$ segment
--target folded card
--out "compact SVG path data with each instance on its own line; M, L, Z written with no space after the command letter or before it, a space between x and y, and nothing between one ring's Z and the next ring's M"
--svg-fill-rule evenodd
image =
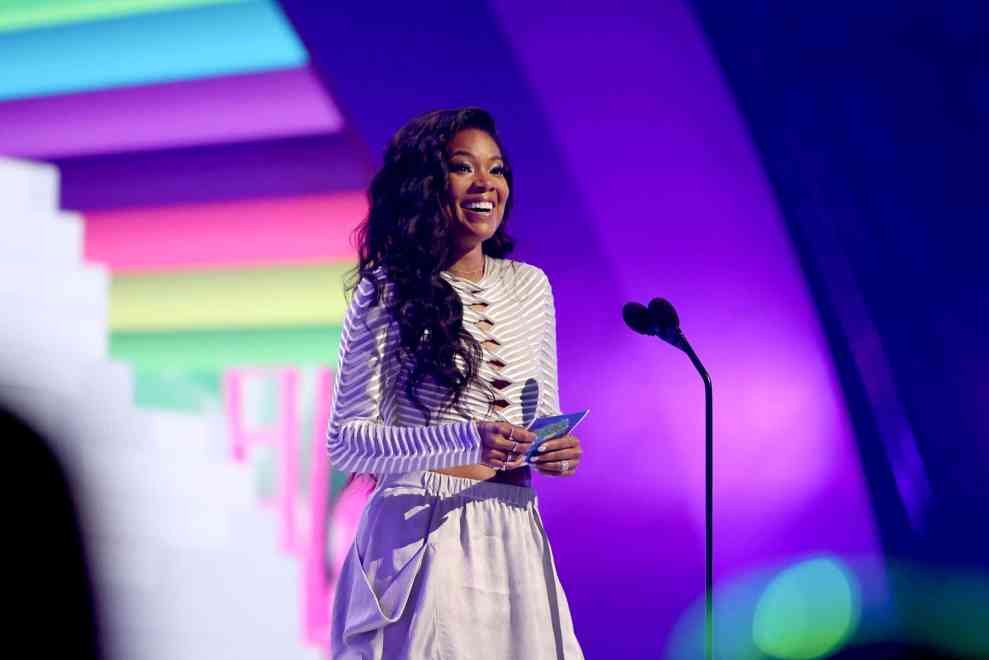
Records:
M538 447L546 441L565 436L575 429L588 413L590 409L579 412L546 417L536 419L526 428L537 435L525 457L527 461L538 452Z

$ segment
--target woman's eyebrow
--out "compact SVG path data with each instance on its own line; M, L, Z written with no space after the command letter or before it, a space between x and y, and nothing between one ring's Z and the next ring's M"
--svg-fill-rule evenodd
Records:
M451 157L458 155L462 155L471 158L477 158L474 154L468 151L461 149L459 149L454 151L451 155ZM502 156L497 155L488 159L490 163L490 161L503 160Z

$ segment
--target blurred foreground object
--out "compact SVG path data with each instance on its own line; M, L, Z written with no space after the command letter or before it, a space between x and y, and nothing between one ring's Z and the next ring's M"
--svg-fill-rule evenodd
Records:
M275 543L278 521L256 506L251 475L228 458L226 421L220 413L196 415L137 408L134 403L134 377L131 365L108 358L109 274L106 266L84 262L84 219L59 209L59 171L50 165L0 158L0 302L5 308L0 333L0 398L40 433L67 476L78 514L77 532L86 549L101 651L106 658L157 660L272 657L315 658L319 652L300 643L298 565L293 557L281 554ZM59 570L72 570L73 563L50 561L49 574L33 569L46 555L29 551L34 562L20 561L14 568L38 586L33 596L47 613L43 621L57 630L56 640L70 636L60 608L71 604ZM38 522L25 531L48 524L45 515L34 510L34 476L16 461L11 467L27 480L13 501ZM53 641L34 634L35 645L44 643L46 657ZM78 544L65 544L53 552L77 552ZM70 657L86 656L82 645ZM26 599L24 613L35 611Z
M69 651L72 658L95 659L102 657L92 591L71 483L45 439L0 401L0 434L8 448L7 456L14 478L3 480L8 493L5 501L18 503L9 508L10 520L6 528L11 573L9 601L14 604L12 625L6 643L10 648L31 649L43 647L46 654L57 651ZM57 629L57 634L51 636L52 628Z

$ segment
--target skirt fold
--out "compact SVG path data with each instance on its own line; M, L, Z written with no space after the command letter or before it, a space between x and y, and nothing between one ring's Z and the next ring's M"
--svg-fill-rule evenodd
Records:
M470 480L426 471L384 476L369 501L337 584L332 623L331 657L340 660L451 660L470 659L583 660L575 635L566 597L559 582L534 491L529 488Z

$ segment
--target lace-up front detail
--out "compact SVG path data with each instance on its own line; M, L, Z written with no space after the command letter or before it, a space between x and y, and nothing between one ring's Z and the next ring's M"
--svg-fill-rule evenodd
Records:
M512 421L506 413L512 402L508 399L509 389L513 382L507 375L508 359L503 353L504 342L498 337L500 328L494 317L496 302L489 294L491 281L495 279L493 260L485 256L485 271L480 281L474 282L456 276L451 273L447 279L458 292L463 303L465 326L473 329L472 334L478 339L483 351L480 377L488 383L495 392L495 398L493 402L498 419L502 421Z
M485 256L484 276L476 283L446 272L441 275L455 290L463 306L463 325L482 346L482 359L475 382L468 385L459 406L447 406L448 391L427 380L419 388L420 399L434 415L427 421L421 409L406 396L402 380L405 373L398 329L381 300L387 300L389 284L379 272L386 289L378 299L370 281L362 280L344 320L327 443L334 464L339 470L380 474L478 464L481 456L481 441L476 421L503 421L526 427L535 417L559 414L557 388L555 314L551 287L544 273L530 264Z

